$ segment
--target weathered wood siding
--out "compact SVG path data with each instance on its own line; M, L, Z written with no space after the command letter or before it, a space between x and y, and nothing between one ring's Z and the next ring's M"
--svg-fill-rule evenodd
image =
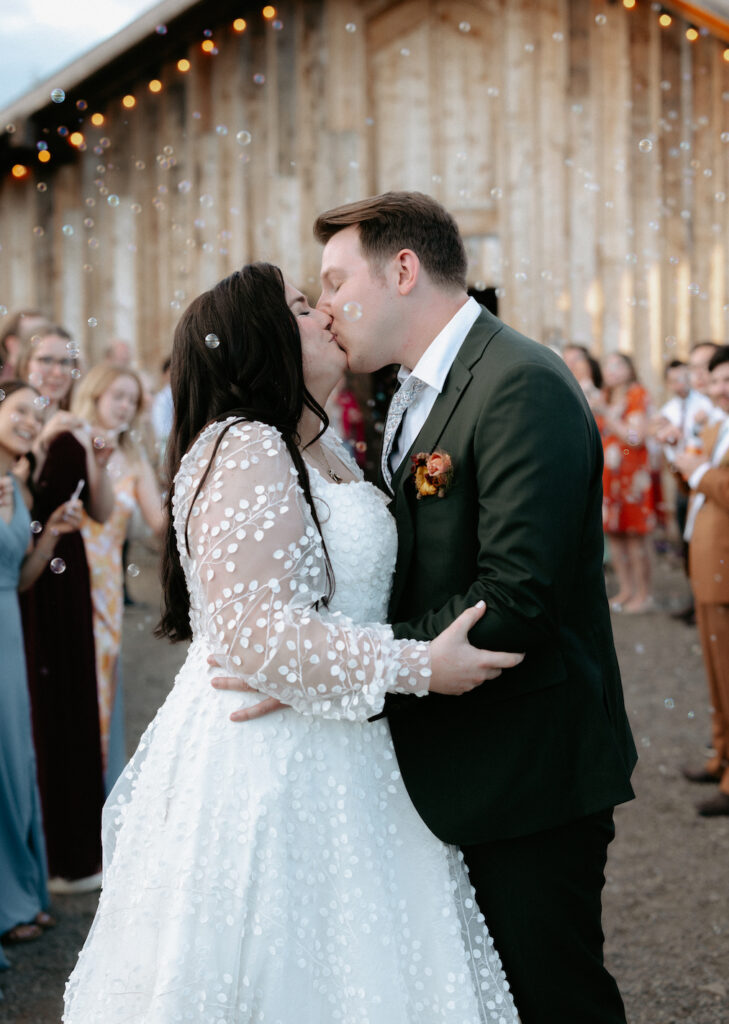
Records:
M101 109L107 121L99 130L85 124L86 150L62 168L36 166L32 180L5 179L0 187L0 303L10 308L39 305L70 327L94 359L112 336L132 339L141 365L154 366L167 351L178 313L195 294L245 261L259 257L281 263L294 281L316 296L319 253L310 231L317 210L386 189L421 189L437 197L458 216L472 258L471 281L498 287L501 317L540 341L580 340L602 353L619 347L636 355L642 374L656 384L664 361L684 353L693 339L729 337L729 67L722 42L705 34L692 45L679 18L664 30L647 2L631 10L599 0L406 0L400 3L358 0L293 1L277 7L282 29L251 13L245 33L212 23L217 55L202 54L199 39L181 40L178 55L192 62L186 75L171 60L158 74L164 89L150 94L146 75L135 88L136 108L125 112L118 97Z

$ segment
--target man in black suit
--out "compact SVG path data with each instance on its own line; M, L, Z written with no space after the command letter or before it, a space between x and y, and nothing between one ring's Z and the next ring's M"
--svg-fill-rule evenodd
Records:
M396 636L431 640L464 609L483 599L489 610L469 635L473 644L494 650L527 651L523 664L462 698L388 698L387 711L402 775L416 808L436 836L462 847L479 902L502 958L523 1024L618 1024L626 1019L617 986L603 966L601 894L614 805L633 798L629 777L637 757L625 711L603 579L602 448L595 421L579 386L558 356L507 327L466 295L466 254L454 220L436 201L417 193L389 193L322 213L314 233L323 244L321 309L332 316L332 331L354 372L370 372L392 362L401 363L402 396L396 394L386 428L382 468L398 527L399 551L390 614Z

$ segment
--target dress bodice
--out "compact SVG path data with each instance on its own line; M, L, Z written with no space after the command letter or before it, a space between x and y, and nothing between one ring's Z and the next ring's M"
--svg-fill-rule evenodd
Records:
M329 481L315 469L309 469L310 481L323 536L335 574L335 589L330 604L330 610L342 612L356 622L385 622L397 552L397 534L394 520L387 507L388 499L378 488L363 479L337 484ZM359 470L342 445L329 441L339 460L345 461L359 477Z

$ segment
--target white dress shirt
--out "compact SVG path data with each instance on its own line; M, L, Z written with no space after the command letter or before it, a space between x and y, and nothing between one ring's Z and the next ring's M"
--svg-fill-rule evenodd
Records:
M684 451L688 443L695 438L694 421L697 413L704 413L707 418L705 423L699 428L699 432L703 431L705 425L717 422L723 415L706 395L691 389L685 399L675 395L660 408L659 414L681 431L681 437L676 445L664 445L664 453L669 464L673 463L675 455Z
M401 386L412 374L427 385L405 412L399 432L394 442L389 462L393 473L397 470L425 423L439 394L442 390L451 367L466 337L481 313L481 305L471 296L445 326L428 347L412 371L402 365L397 375Z

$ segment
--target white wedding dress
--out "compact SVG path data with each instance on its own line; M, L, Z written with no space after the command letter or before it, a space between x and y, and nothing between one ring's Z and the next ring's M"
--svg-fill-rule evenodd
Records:
M387 723L366 718L382 709L385 691L427 692L428 646L394 639L384 622L396 552L396 532L383 495L366 481L335 485L311 469L311 485L337 584L329 610L311 607L326 589L322 544L279 432L257 423L227 421L206 428L183 460L175 485L175 525L191 600L192 645L172 689L107 802L104 813L104 882L98 912L66 991L64 1021L70 1024L170 1024L177 1022L244 1024L512 1024L517 1018L499 959L473 897L460 853L435 839L412 807L397 768ZM262 698L212 690L207 657L213 651L226 666L291 706L250 723L234 724L227 717L234 708ZM193 498L218 436L227 428L207 480L194 504ZM184 526L191 504L188 556Z

